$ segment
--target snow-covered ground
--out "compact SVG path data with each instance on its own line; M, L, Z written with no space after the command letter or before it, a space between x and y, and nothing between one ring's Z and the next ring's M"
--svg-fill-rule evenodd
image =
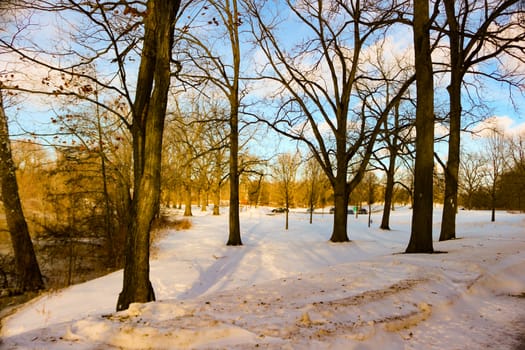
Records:
M227 247L227 213L217 217L196 212L191 230L170 232L162 241L151 266L151 278L158 301L145 304L132 304L129 310L115 313L114 309L122 281L122 271L95 280L40 296L3 321L1 349L245 349L250 348L289 349L517 349L525 344L525 215L499 212L495 223L489 223L489 212L461 211L458 215L458 240L434 243L434 248L442 254L402 254L409 239L411 211L403 208L392 213L391 231L379 231L380 214L373 214L374 223L368 229L366 216L349 217L349 236L352 242L341 244L328 243L333 220L330 214L314 214L314 224L308 224L308 214L299 212L290 212L290 230L284 231L284 214L270 215L268 207L243 211L241 218L243 247ZM435 210L435 239L439 233L440 210Z

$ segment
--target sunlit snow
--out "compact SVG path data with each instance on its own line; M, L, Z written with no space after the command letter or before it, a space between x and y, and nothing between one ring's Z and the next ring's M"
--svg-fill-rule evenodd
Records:
M151 265L151 278L158 302L131 305L128 311L114 312L117 296L122 286L122 271L95 280L41 296L23 307L3 322L1 349L248 349L252 348L277 349L478 349L483 348L516 349L525 338L525 214L498 212L495 223L490 223L490 213L483 211L459 211L456 241L437 242L441 212L437 207L434 217L435 250L445 253L402 255L409 238L411 211L402 207L392 213L391 232L378 229L381 213L373 213L371 229L367 227L367 216L349 217L349 243L337 244L329 242L333 217L326 211L316 213L310 225L305 210L290 212L290 230L284 230L284 214L270 215L270 208L243 209L241 215L242 247L227 247L227 212L218 217L196 211L191 230L169 232L160 244Z

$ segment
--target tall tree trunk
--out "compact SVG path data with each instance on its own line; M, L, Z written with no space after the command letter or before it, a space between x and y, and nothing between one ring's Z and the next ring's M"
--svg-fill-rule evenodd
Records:
M494 180L491 190L491 222L495 222L495 218L496 202L496 180Z
M390 213L393 208L393 197L395 181L395 177L396 163L398 148L399 120L399 102L395 104L394 113L394 133L395 133L389 143L389 165L386 173L387 178L384 197L384 206L381 225L380 224L380 228L386 230L390 230L389 221L390 217ZM385 119L385 128L388 129L387 120Z
M7 225L9 230L15 259L15 267L17 276L15 292L20 293L39 290L44 287L42 276L37 260L23 211L19 196L14 161L13 163L9 136L8 123L3 104L3 98L2 91L0 88L0 167L1 197L5 211Z
M288 230L289 228L289 205L287 201L285 208L286 206L285 215L285 230Z
M185 183L183 187L184 187L184 194L185 198L184 202L185 204L185 208L183 216L192 216L192 207L191 209L192 201L192 197L191 184L187 183ZM186 180L189 181L189 180L190 179Z
M349 242L347 231L349 194L349 186L347 182L348 167L347 152L347 110L345 107L337 117L338 125L338 131L336 135L336 176L332 181L332 185L334 192L334 220L333 229L330 241L335 242ZM347 106L348 102L344 105Z
M433 99L434 95L432 62L431 57L429 27L429 0L414 0L414 21L413 25L414 39L417 96L416 119L416 154L414 178L414 202L410 240L406 252L411 253L433 253L432 229L433 217L433 196L434 118L434 112Z
M230 0L228 0L226 8L228 17L229 32L230 38L233 61L233 78L230 87L229 101L230 103L230 161L230 199L229 222L229 237L226 245L238 246L242 244L240 229L239 206L239 168L238 164L239 142L239 86L240 64L240 45L238 31L238 21L239 15L237 5L237 0L232 0L230 10Z
M216 163L214 171L214 183L212 187L213 191L213 215L220 215L221 188L222 168L221 170L222 156L219 152L215 159Z
M201 189L197 187L197 194L196 203L197 209L201 204L201 193L202 193Z
M212 186L213 192L213 215L217 216L220 215L220 209L221 193L220 174L220 172L218 177L217 175L217 182Z
M454 87L451 85L449 89L451 107L450 114L450 128L448 158L445 170L445 194L441 228L440 236L439 240L442 241L456 238L456 221L458 194L458 182L460 159L460 128L461 110L459 98L460 91L460 86ZM457 91L452 93L452 90Z
M396 155L391 153L390 156L390 161L389 168L387 174L386 173L387 178L384 197L384 203L382 219L381 223L380 228L384 230L390 230L389 222L391 209L392 207L393 195L394 183L395 161Z
M184 211L183 216L192 216L192 181L191 179L192 173L191 167L188 163L185 169L185 179L181 181L182 183L184 206Z
M310 179L310 189L308 198L309 200L309 207L310 211L309 216L309 224L312 224L313 220L314 205L315 193L316 195L315 188L315 179Z
M461 51L460 36L459 29L455 13L455 1L451 0L444 0L447 16L447 20L450 31L449 39L450 45L450 58L451 80L448 90L450 105L450 111L449 115L450 123L450 130L448 146L448 158L445 170L445 195L440 236L439 240L442 241L456 238L456 221L458 194L458 181L460 162L460 144L461 122L461 97L462 65L463 59Z
M238 112L236 110L231 112L230 121L230 178L230 198L229 221L229 237L226 245L231 245L235 246L242 245L240 230L239 207L239 181L238 158Z
M201 199L201 211L204 212L207 210L208 200L207 196L207 192L203 190L202 189L200 193Z
M162 140L171 75L170 65L174 26L176 14L180 5L180 1L162 0L149 0L147 4L147 13L144 18L145 35L137 85L137 92L133 109L133 141L135 166L134 170L135 182L133 201L131 211L131 225L126 242L126 251L123 286L117 302L117 310L127 309L132 302L146 302L156 300L152 285L149 279L149 245L151 224L158 206L160 193L160 172Z
M210 187L205 187L207 186L203 184L205 184L207 180L203 179L200 180L201 186L199 189L199 203L201 210L201 212L205 212L207 210L209 198L208 195Z
M218 216L216 215L220 215L220 185L217 185L217 187L214 191L213 198L213 215Z
M338 170L338 174L336 177L334 187L334 205L335 209L334 214L334 220L333 229L330 241L335 242L348 242L349 240L347 233L348 209L348 202L349 198L348 187L346 180L346 170Z

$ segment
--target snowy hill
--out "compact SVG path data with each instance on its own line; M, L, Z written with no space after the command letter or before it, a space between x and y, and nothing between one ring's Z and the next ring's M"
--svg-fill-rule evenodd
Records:
M310 225L304 212L290 212L290 230L284 231L284 215L269 215L269 208L245 210L240 217L244 247L227 247L227 213L215 218L207 213L192 218L193 226L190 230L170 232L162 242L151 265L151 278L158 302L132 305L128 311L114 313L117 297L121 289L122 271L95 280L41 296L3 321L1 349L242 349L251 348L282 349L476 349L485 348L516 349L525 335L525 214L498 213L496 223L489 223L489 212L462 211L458 215L458 240L434 243L434 249L447 253L402 255L409 238L411 211L404 209L393 212L390 231L378 230L379 214L372 214L375 222L367 228L367 217L349 217L349 244L330 244L332 214L314 214L314 223ZM439 231L440 210L435 212L435 238Z

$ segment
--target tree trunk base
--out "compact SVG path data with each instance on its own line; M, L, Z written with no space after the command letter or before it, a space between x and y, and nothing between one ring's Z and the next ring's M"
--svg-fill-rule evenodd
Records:
M410 246L406 249L405 254L431 254L436 253L432 247L428 248L414 247L410 247Z
M456 239L456 234L452 232L453 233L447 233L441 232L439 239L440 243L442 241L452 240Z
M351 242L351 240L347 237L335 237L333 234L331 238L330 237L330 242L335 243L342 243Z
M116 311L120 311L128 309L130 304L138 302L143 303L154 301L156 300L154 290L152 286L151 282L149 282L147 288L146 295L139 295L143 294L138 291L136 287L129 287L125 289L120 293L118 298Z

